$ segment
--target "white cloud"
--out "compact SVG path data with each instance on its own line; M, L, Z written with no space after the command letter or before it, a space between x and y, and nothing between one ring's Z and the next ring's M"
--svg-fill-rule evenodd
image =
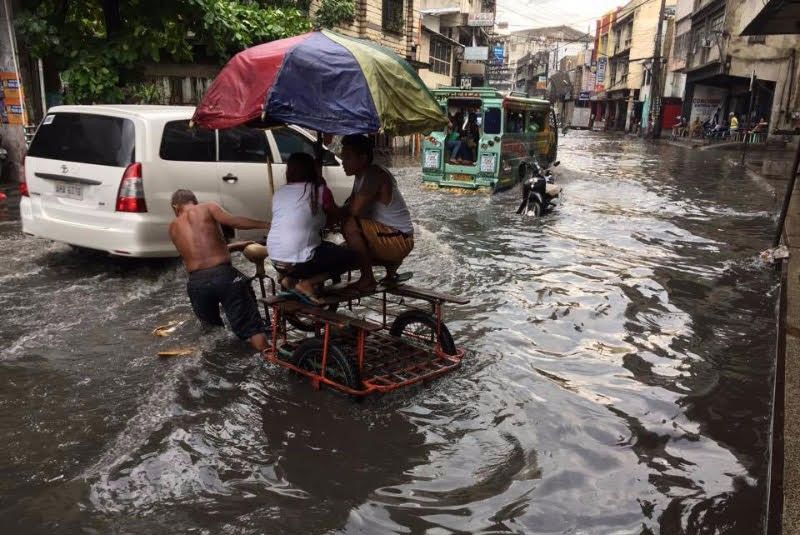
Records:
M625 5L628 0L497 0L497 20L509 22L509 30L514 31L527 28L566 25L585 32L591 27L590 33L594 33L595 23L603 14L616 7Z

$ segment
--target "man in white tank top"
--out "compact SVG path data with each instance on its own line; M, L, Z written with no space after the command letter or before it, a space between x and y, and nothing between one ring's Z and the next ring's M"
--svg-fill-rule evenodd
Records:
M352 286L361 291L370 291L378 285L372 270L373 264L386 266L388 281L396 277L397 269L414 247L413 226L408 208L397 186L396 180L388 170L372 162L373 158L372 146L368 137L360 135L348 135L342 139L342 162L345 173L349 176L355 176L352 194L342 209L343 233L349 247L358 253L360 277Z

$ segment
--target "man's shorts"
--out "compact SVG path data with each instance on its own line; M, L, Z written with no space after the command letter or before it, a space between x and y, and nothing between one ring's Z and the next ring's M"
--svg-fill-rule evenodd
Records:
M323 241L314 251L312 258L306 262L294 264L272 261L274 268L280 273L298 279L307 279L325 273L332 277L338 276L357 267L357 255L353 250L327 241Z
M400 264L408 255L413 249L414 245L413 234L406 234L376 221L369 219L357 218L358 223L367 242L372 259L378 263L385 264Z
M229 264L225 263L211 268L190 272L187 290L194 313L202 322L223 327L219 306L221 305L233 331L240 339L246 340L255 335L265 333L265 324L258 310L258 306L249 279Z

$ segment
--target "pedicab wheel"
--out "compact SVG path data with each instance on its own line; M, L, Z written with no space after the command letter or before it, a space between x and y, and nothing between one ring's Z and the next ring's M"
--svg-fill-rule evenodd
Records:
M358 365L355 359L346 355L333 343L329 342L325 377L334 381L355 390L360 390L362 386ZM301 342L292 354L291 361L297 367L321 376L324 347L323 339L318 338L311 338Z
M444 323L439 324L438 334L436 330L436 321L435 317L428 313L417 310L410 310L399 314L393 322L389 331L391 335L396 337L413 339L428 344L433 345L438 341L441 348L444 353L450 355L457 355L456 347L451 334Z

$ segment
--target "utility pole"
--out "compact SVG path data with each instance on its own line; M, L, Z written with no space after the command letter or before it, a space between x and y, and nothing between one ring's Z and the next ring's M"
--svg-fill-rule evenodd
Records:
M663 22L665 14L665 0L661 0L657 29L653 62L653 68L650 91L650 108L654 118L653 139L659 139L662 129L661 110L661 106L658 107L658 113L654 114L653 111L655 108L656 98L661 99L661 79L663 75L662 66L662 36Z
M749 104L746 118L741 118L740 121L739 132L745 131L744 138L744 142L741 161L742 165L744 165L746 156L749 138L751 137L750 132L752 132L753 126L751 119L754 101L754 95L757 79L755 69L751 75L750 86Z

